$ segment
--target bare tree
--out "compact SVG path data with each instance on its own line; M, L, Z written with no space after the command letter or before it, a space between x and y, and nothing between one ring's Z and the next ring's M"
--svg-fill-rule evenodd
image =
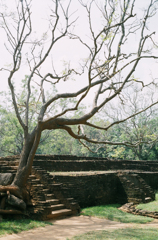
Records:
M111 127L139 114L141 112L158 103L157 100L144 109L139 110L138 112L116 121L105 127L97 126L90 123L90 119L108 103L116 98L121 101L121 92L132 82L139 82L144 89L147 85L141 80L134 79L133 75L139 63L143 59L157 59L158 57L151 52L148 46L149 42L154 43L153 36L155 32L148 31L148 21L156 12L156 7L157 1L150 0L142 18L138 18L135 12L135 0L122 0L118 3L113 0L104 0L104 6L100 6L97 2L93 0L86 3L80 0L79 3L86 13L89 30L89 42L81 35L75 33L75 24L77 20L73 17L75 13L71 9L72 0L68 1L52 0L49 26L51 37L46 41L44 33L43 38L38 40L34 38L34 31L32 22L31 3L27 0L16 1L16 13L6 14L5 12L1 12L2 27L6 34L7 40L6 47L12 57L12 63L8 69L8 84L11 92L12 100L17 118L24 132L24 141L17 172L15 178L10 186L0 186L0 192L8 192L26 201L28 194L25 188L26 181L31 171L34 158L40 139L43 130L61 129L65 131L72 137L81 141L85 146L85 141L97 144L123 145L130 146L129 142L114 142L94 140L84 134L84 125L103 131L107 131ZM62 39L73 41L78 41L88 53L87 58L84 62L82 60L80 70L76 70L68 63L65 70L60 75L52 64L51 71L47 71L47 61L53 52L58 43L63 44ZM57 93L47 96L45 88L46 84L55 85L69 83L69 79L73 76L77 79L85 78L84 86L79 87L78 91L72 91L63 93L59 91ZM21 71L24 63L29 68L29 75L26 86L27 90L26 100L23 104L19 104L14 83L18 77L17 73ZM36 105L34 109L37 113L37 125L32 127L30 119L30 111L32 111L32 107L30 103L31 95L31 90L34 83L39 90L39 95L36 100ZM82 103L94 88L96 92L91 107L86 113L79 117L73 117L73 113L77 111ZM51 110L58 100L75 99L78 100L65 107L53 115ZM96 26L95 10L99 11L102 15L102 24ZM139 39L131 48L133 36L136 32ZM73 125L77 128L76 132L72 129ZM25 48L30 45L29 52ZM7 70L1 68L1 71ZM139 142L133 144L136 146Z

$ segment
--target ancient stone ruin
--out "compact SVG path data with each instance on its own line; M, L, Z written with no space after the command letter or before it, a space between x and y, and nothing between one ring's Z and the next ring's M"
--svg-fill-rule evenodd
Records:
M158 161L141 161L119 160L111 160L100 158L89 158L64 155L58 156L60 155L36 155L35 158L31 174L28 179L27 184L27 188L30 193L30 203L29 201L25 207L22 201L20 209L19 208L19 201L16 208L16 203L17 199L7 195L7 207L3 208L4 193L1 193L0 198L1 203L0 210L0 214L11 214L11 210L16 215L24 214L26 216L36 219L55 219L72 215L76 215L80 212L80 208L91 206L118 203L124 204L132 202L134 205L141 202L147 202L155 200L155 192L158 188ZM0 157L0 185L4 186L11 183L17 168L19 159L19 156Z

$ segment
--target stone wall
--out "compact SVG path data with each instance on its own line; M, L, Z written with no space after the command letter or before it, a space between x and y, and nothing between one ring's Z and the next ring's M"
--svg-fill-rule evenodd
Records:
M60 176L58 175L53 177L53 183L62 183L62 193L66 198L73 197L79 204L81 208L89 206L102 205L107 204L118 203L122 203L122 204L127 202L127 197L123 187L119 180L119 179L116 174L112 173L108 173L106 174L82 175Z
M158 161L141 161L121 160L109 160L101 158L90 158L70 156L66 155L66 156L63 155L59 156L53 155L55 156L37 155L36 154L34 162L34 166L39 166L51 172L52 171L63 171L61 172L70 171L98 171L119 170L128 170L149 171L158 171Z
M125 212L130 213L135 215L139 215L147 217L149 217L153 218L158 219L158 212L154 212L140 209L136 208L136 206L132 203L126 203L126 204L120 207L119 209Z
M90 158L70 156L56 156L36 155L34 162L34 166L39 166L44 169L45 169L53 174L54 171L54 177L52 181L54 183L62 183L62 192L67 198L73 196L78 203L82 207L115 203L119 203L123 204L127 202L127 196L118 176L119 171L135 172L141 176L147 183L150 186L156 191L158 188L158 172L152 172L158 170L158 161L141 161L119 160L112 160L97 158ZM56 170L58 172L79 172L92 171L92 172L87 175L87 173L78 174L73 173L65 175L63 174L55 174ZM98 172L100 171L109 171L102 174ZM93 173L93 171L99 171L97 172Z
M139 172L139 176L145 180L148 185L152 187L155 191L158 190L158 172Z
M73 197L79 204L82 207L115 203L119 203L123 204L127 202L127 196L118 176L119 171L135 172L141 176L153 189L158 190L158 172L153 172L158 170L158 161L140 161L118 160L111 160L96 158L90 158L70 156L57 156L35 155L34 166L38 166L42 169L52 173L51 174L54 177L48 180L50 184L62 183L62 193L65 198L69 198ZM92 173L94 172L76 174L78 173L57 174L52 172L57 171L62 172L79 171L98 171L98 172ZM11 156L8 160L8 166L11 159ZM103 173L99 172L100 171L109 171ZM15 159L16 162L18 160L18 156Z

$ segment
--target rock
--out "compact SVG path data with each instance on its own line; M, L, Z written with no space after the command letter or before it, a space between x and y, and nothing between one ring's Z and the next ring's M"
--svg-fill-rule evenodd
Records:
M0 185L5 186L11 184L13 180L13 174L11 173L0 173Z
M22 210L25 210L26 209L26 205L24 201L21 199L15 196L10 194L8 197L8 203L13 206Z
M145 203L148 203L152 201L151 197L146 197L145 199Z

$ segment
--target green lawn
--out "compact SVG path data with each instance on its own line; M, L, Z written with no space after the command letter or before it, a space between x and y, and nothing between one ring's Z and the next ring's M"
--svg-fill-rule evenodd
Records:
M115 221L126 223L145 223L153 221L154 219L152 218L136 215L131 214L123 212L122 211L118 209L121 205L117 204L115 204L111 205L99 206L91 207L83 209L82 210L81 214L84 215L91 216L95 216L101 218L105 218L110 220Z
M140 204L135 208L149 211L157 211L158 213L158 194L157 192L155 201L144 204Z
M158 239L158 230L155 228L149 227L139 228L139 224L138 227L129 228L113 230L112 229L101 231L88 232L88 233L73 237L72 240L107 240L154 240ZM128 213L122 212L122 211L118 209L121 205L117 204L113 204L115 205L98 206L82 209L82 213L83 215L94 216L101 218L105 218L110 220L115 221L126 223L140 223L145 224L145 223L153 221L154 219L137 215L133 215ZM144 204L138 204L137 208L150 211L158 211L158 194L156 194L156 200L152 202Z
M151 228L127 228L123 229L98 231L90 232L71 238L73 240L154 240L158 239L158 230L155 228Z
M3 235L7 234L18 233L22 231L26 231L31 229L34 228L39 227L43 227L47 225L48 224L52 224L50 223L32 220L26 219L22 219L20 220L4 220L1 222L0 223L0 236Z

